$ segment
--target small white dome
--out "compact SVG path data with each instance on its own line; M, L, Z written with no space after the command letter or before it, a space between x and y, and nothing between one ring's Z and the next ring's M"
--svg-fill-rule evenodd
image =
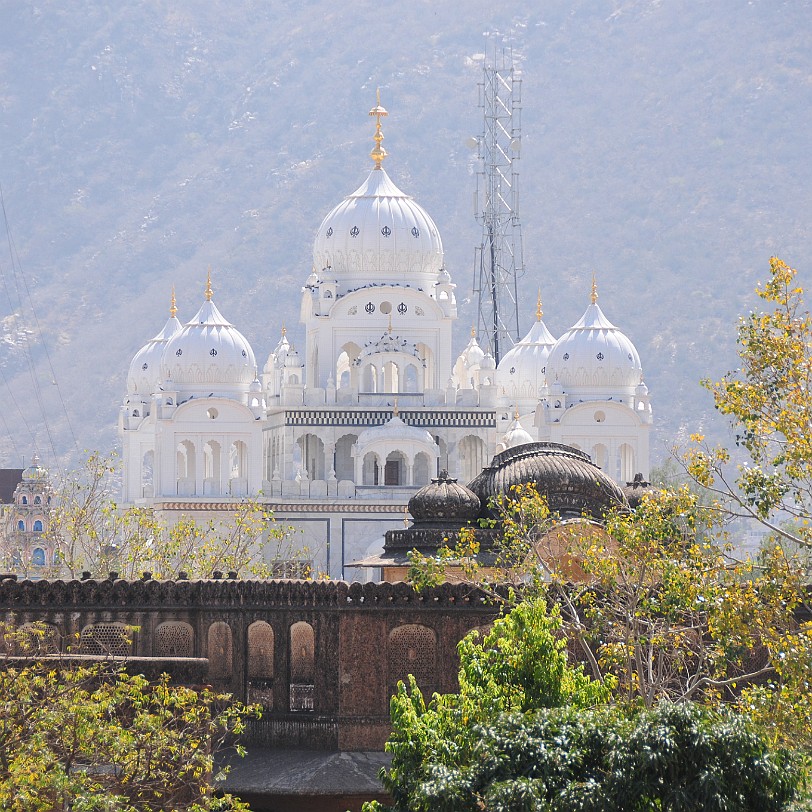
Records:
M479 366L485 357L485 353L478 344L476 336L472 334L468 344L457 360L462 360L468 368Z
M213 390L218 393L237 391L247 391L257 372L254 354L248 341L234 326L225 319L212 301L208 291L207 299L194 318L166 343L161 360L162 379L170 381L175 387L193 391Z
M383 425L368 428L361 432L356 443L357 448L362 449L373 443L384 441L395 444L399 441L409 441L422 443L432 446L436 444L430 432L425 429L408 425L399 416L395 415Z
M285 326L283 326L280 339L274 350L269 355L263 370L264 373L270 373L275 369L281 369L284 365L287 354L290 349L290 345L287 339Z
M631 395L641 380L642 372L640 358L631 340L607 319L596 302L597 296L593 291L593 301L587 308L582 318L558 340L550 352L547 364L547 382L559 381L568 394L578 393L585 395L614 392Z
M531 435L523 428L518 418L515 418L513 422L504 436L503 443L504 449L512 448L517 446L535 442Z
M493 370L497 368L496 365L495 360L490 353L486 353L483 357L480 366L480 370Z
M153 393L162 379L161 362L163 351L168 341L182 329L182 325L175 315L173 306L173 313L161 331L138 351L131 361L127 379L127 389L128 395L140 395L146 399Z
M539 317L534 323L527 335L522 339L501 359L497 369L497 383L504 387L506 393L513 397L520 396L536 398L545 382L546 367L550 352L555 343L555 339Z
M314 243L313 260L315 269L331 268L331 274L339 281L349 281L361 284L378 281L415 281L429 285L436 281L438 272L443 266L443 246L436 224L422 207L397 187L382 168L374 168L360 187L335 207L324 219L318 229Z
M38 453L35 452L32 458L31 464L22 471L22 479L25 481L40 481L48 479L48 471L40 463L40 459Z

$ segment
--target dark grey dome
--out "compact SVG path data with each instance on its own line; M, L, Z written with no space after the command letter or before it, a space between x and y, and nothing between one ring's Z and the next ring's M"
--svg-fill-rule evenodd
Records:
M481 506L479 497L467 487L450 478L444 469L435 480L418 491L409 501L408 509L416 524L449 521L462 524L478 519Z
M644 480L642 474L639 473L634 476L633 482L627 482L623 490L631 509L634 510L639 506L644 494L654 492L658 490L649 482Z
M568 446L555 443L536 442L524 444L504 451L494 457L490 465L467 486L480 498L483 508L481 515L487 517L494 515L487 507L491 498L502 493L509 495L512 486L534 482L539 493L546 496L550 510L564 518L586 515L600 521L609 508L627 504L623 491L614 481L591 461L587 454Z

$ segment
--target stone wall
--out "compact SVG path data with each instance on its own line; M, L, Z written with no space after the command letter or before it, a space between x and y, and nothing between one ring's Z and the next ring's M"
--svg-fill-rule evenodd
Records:
M41 637L49 652L66 651L96 656L115 655L166 659L169 672L177 672L186 658L205 658L208 662L206 678L211 685L266 708L262 719L253 724L251 738L264 745L330 750L381 750L389 731L389 700L396 682L413 672L425 693L455 690L458 664L456 644L468 631L491 622L496 609L468 587L449 583L419 594L404 583L350 584L338 581L143 580L17 581L7 578L0 581L0 619L18 628L34 622L47 623L48 633Z

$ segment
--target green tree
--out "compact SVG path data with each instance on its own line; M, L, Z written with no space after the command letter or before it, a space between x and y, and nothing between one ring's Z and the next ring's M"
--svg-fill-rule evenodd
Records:
M138 578L144 570L160 578L173 578L183 571L192 576L209 577L215 570L248 573L256 577L270 577L273 571L266 560L302 558L307 552L296 548L292 530L278 525L271 514L257 499L245 498L236 504L233 513L221 520L202 523L186 515L170 523L157 516L150 507L121 508L116 501L118 462L117 457L92 453L80 469L68 473L56 487L48 522L48 538L59 555L62 564L50 574L57 575L63 571L76 578L84 569L100 576L114 570L123 578Z
M214 792L221 774L215 773L215 758L242 730L246 716L255 713L223 694L173 685L165 674L157 684L150 684L144 677L127 674L115 662L89 662L81 658L36 657L36 632L22 636L8 632L0 635L0 643L8 653L0 655L0 808L14 812L108 812L156 812L166 810L205 812L248 810L248 806L230 797L215 798Z
M693 435L694 446L686 456L687 470L695 480L718 495L727 511L732 515L758 520L778 536L802 547L812 547L812 430L812 317L805 305L803 288L796 282L797 272L775 257L770 260L770 279L756 292L768 309L742 317L738 327L740 368L726 374L720 381L703 381L713 395L716 408L731 419L736 446L744 451L749 459L735 466L731 466L731 453L727 448L706 446L702 435Z
M568 665L565 640L560 636L561 624L557 610L549 611L543 599L524 601L507 615L496 620L491 631L478 643L476 632L460 642L459 692L454 694L436 694L426 703L413 677L409 677L409 686L400 683L391 703L393 731L386 748L394 755L392 765L383 780L395 802L393 810L423 810L431 808L421 800L421 786L435 769L451 769L471 762L479 736L478 727L500 713L527 713L534 709L567 705L584 708L606 701L610 694L609 686L597 683L584 674L582 668ZM385 808L372 803L365 809L378 810Z

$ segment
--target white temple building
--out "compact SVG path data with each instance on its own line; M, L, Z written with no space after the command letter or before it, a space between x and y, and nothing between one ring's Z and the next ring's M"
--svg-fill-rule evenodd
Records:
M348 579L369 577L369 573L347 565L382 549L384 531L403 526L409 497L444 469L464 483L472 480L501 448L532 440L570 444L590 454L595 462L621 484L639 473L648 478L651 408L639 358L632 342L601 313L594 281L591 301L581 319L557 341L543 323L540 302L534 327L496 364L474 336L455 360L452 350L452 326L458 315L454 282L444 263L442 239L432 217L409 195L399 189L383 168L381 118L388 114L379 104L369 113L376 118L374 165L366 181L328 213L315 233L312 270L303 279L300 319L305 328L305 346L300 353L288 340L285 329L260 370L250 343L216 308L209 275L201 308L185 325L177 319L174 293L168 323L132 358L118 424L124 459L124 503L151 505L166 516L216 517L246 496L258 497L272 509L277 520L302 534L295 546L305 547L314 572ZM280 574L292 562L279 561Z

